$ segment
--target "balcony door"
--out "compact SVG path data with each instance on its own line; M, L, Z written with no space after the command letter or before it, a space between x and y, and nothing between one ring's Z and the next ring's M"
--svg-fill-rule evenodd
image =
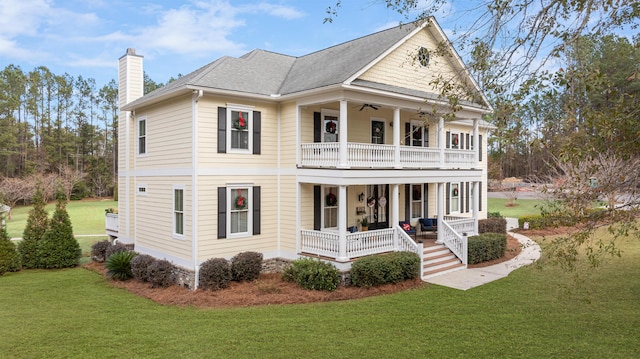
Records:
M386 120L379 118L371 118L371 144L385 144L385 128Z
M388 218L389 208L389 185L378 184L378 185L367 185L366 214L369 220L369 229L378 229L389 228Z
M404 140L406 146L421 147L429 147L429 134L427 125L424 121L420 120L412 120L409 122L405 123L405 142Z

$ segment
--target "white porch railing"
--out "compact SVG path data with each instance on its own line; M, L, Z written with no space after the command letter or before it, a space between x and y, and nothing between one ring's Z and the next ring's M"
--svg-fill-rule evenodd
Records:
M442 231L442 239L446 247L447 247L461 260L464 265L468 265L468 244L467 237L460 234L446 221L442 221L442 226L438 226L438 231Z
M463 217L445 216L444 219L451 228L459 234L467 233L469 235L475 235L476 227L476 219L473 218Z
M450 149L441 150L437 148L400 146L400 161L398 165L404 168L439 168L443 166L447 168L472 168L477 165L476 152L472 150ZM396 164L394 159L395 151L395 145L358 143L348 142L347 147L347 165L352 168L395 168ZM339 165L339 142L329 143L306 143L301 145L301 166L306 167L327 167L334 168ZM443 155L445 160L440 161Z
M108 234L117 234L118 232L118 214L116 213L106 213L105 218L105 229Z
M346 234L346 256L349 260L354 258L381 253L389 252L397 250L402 251L411 251L421 255L421 248L403 231L399 227L352 233ZM335 259L339 257L339 234L335 232L308 230L301 230L301 252Z

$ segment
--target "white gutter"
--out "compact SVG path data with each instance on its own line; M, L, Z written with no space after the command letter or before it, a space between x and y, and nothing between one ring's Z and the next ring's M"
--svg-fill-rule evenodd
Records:
M204 93L203 90L193 91L192 100L192 181L192 253L194 272L194 290L198 288L199 284L199 270L198 249L199 245L198 206L199 202L198 179L198 104Z

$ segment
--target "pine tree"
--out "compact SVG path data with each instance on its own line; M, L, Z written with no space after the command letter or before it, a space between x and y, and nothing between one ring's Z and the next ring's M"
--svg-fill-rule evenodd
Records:
M9 271L16 271L20 269L20 258L15 245L11 241L6 228L4 221L3 214L0 213L0 276Z
M66 208L66 195L60 185L56 192L57 203L56 209L50 222L49 227L42 237L42 242L39 250L41 266L43 268L60 268L73 267L78 265L81 254L81 250L77 241L74 237L71 221Z
M36 185L36 191L33 197L33 207L29 213L26 226L23 233L23 238L18 246L18 250L24 268L40 268L38 254L41 240L43 235L47 229L48 225L48 215L45 209L45 203L42 191L41 184Z

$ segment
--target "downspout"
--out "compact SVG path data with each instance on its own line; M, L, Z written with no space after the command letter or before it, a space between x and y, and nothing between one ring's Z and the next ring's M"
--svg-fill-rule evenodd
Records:
M198 249L199 245L198 210L199 199L198 182L198 142L198 102L203 96L203 90L198 90L193 92L192 99L192 183L192 253L194 272L194 290L198 288L199 284L199 270Z
M281 106L278 101L277 108L277 212L276 216L277 226L276 225L277 231L276 235L277 237L277 255L281 257L281 199L280 201L281 193L281 132Z

